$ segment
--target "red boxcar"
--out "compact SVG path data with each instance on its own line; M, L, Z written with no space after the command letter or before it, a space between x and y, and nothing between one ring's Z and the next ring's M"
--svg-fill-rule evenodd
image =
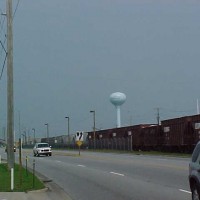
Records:
M153 125L151 124L140 124L142 125L137 125L125 127L116 128L104 130L100 130L95 132L95 143L96 148L116 149L133 150L143 150L144 144L144 138L143 129L147 127L151 127ZM93 137L94 139L94 133L92 132L88 132L89 143L89 147L92 148L94 147L94 142Z
M163 139L164 137L163 144L163 149L178 152L191 152L199 139L200 129L200 115L194 115L192 116L187 116L173 119L165 120L161 121L161 123L163 134Z
M161 130L161 126L159 125L151 125L151 126L143 128L142 133L143 131L143 149L146 150L159 150L163 140L163 138Z

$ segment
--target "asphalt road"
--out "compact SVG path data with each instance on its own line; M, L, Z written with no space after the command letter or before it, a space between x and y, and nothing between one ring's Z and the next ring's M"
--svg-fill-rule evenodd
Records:
M191 198L188 181L188 168L189 158L175 158L156 156L149 156L105 153L99 153L81 152L81 156L78 156L78 152L58 151L53 151L53 157L33 157L31 150L23 150L23 156L28 156L28 162L31 167L34 158L36 162L36 170L51 179L66 191L73 200L135 200L180 200L190 200ZM18 159L18 155L16 152L16 159Z

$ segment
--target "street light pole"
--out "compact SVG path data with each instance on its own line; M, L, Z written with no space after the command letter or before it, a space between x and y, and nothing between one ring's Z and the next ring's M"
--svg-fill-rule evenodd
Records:
M70 147L70 142L69 129L69 122L70 118L69 117L65 117L67 120L68 118L68 139L69 149Z
M27 144L27 138L26 131L24 131L25 143L26 146Z
M95 125L95 110L91 110L90 113L93 113L93 133L94 147L95 150L96 146L96 139L95 136L96 138L95 133L96 130Z
M44 124L47 126L47 141L49 144L49 124L48 123Z
M32 128L32 129L34 133L34 144L36 142L35 139L35 128Z
M24 146L22 145L26 143L24 143L25 141L25 134L22 134L20 135L24 137L22 138L21 139L21 147Z

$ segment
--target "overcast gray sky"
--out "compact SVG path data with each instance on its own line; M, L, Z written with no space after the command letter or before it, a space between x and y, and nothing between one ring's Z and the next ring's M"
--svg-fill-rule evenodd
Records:
M47 133L45 123L49 123L50 136L66 134L67 128L67 121L64 116L70 116L70 129L72 133L79 130L92 131L93 119L91 110L96 110L96 127L103 129L116 127L116 112L114 107L109 101L110 94L118 91L126 94L127 100L121 108L121 126L143 123L156 123L156 108L160 108L160 114L161 120L180 116L196 114L196 103L200 96L200 22L200 0L55 0L20 0L14 19L14 55L15 131L19 131L19 112L21 120L21 129L31 132L32 128L36 129L37 136L42 137ZM4 69L3 77L0 81L0 134L6 123L6 69ZM5 39L6 25L4 16L0 16L0 38L3 43ZM0 66L2 70L5 54L0 47ZM0 6L1 12L5 12L5 0L0 0ZM19 0L13 0L13 11L16 7Z

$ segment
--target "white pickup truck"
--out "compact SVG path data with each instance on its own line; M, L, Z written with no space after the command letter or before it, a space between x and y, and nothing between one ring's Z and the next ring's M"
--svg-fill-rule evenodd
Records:
M44 155L48 156L52 156L51 145L50 147L48 143L36 143L33 149L33 155L36 156Z

